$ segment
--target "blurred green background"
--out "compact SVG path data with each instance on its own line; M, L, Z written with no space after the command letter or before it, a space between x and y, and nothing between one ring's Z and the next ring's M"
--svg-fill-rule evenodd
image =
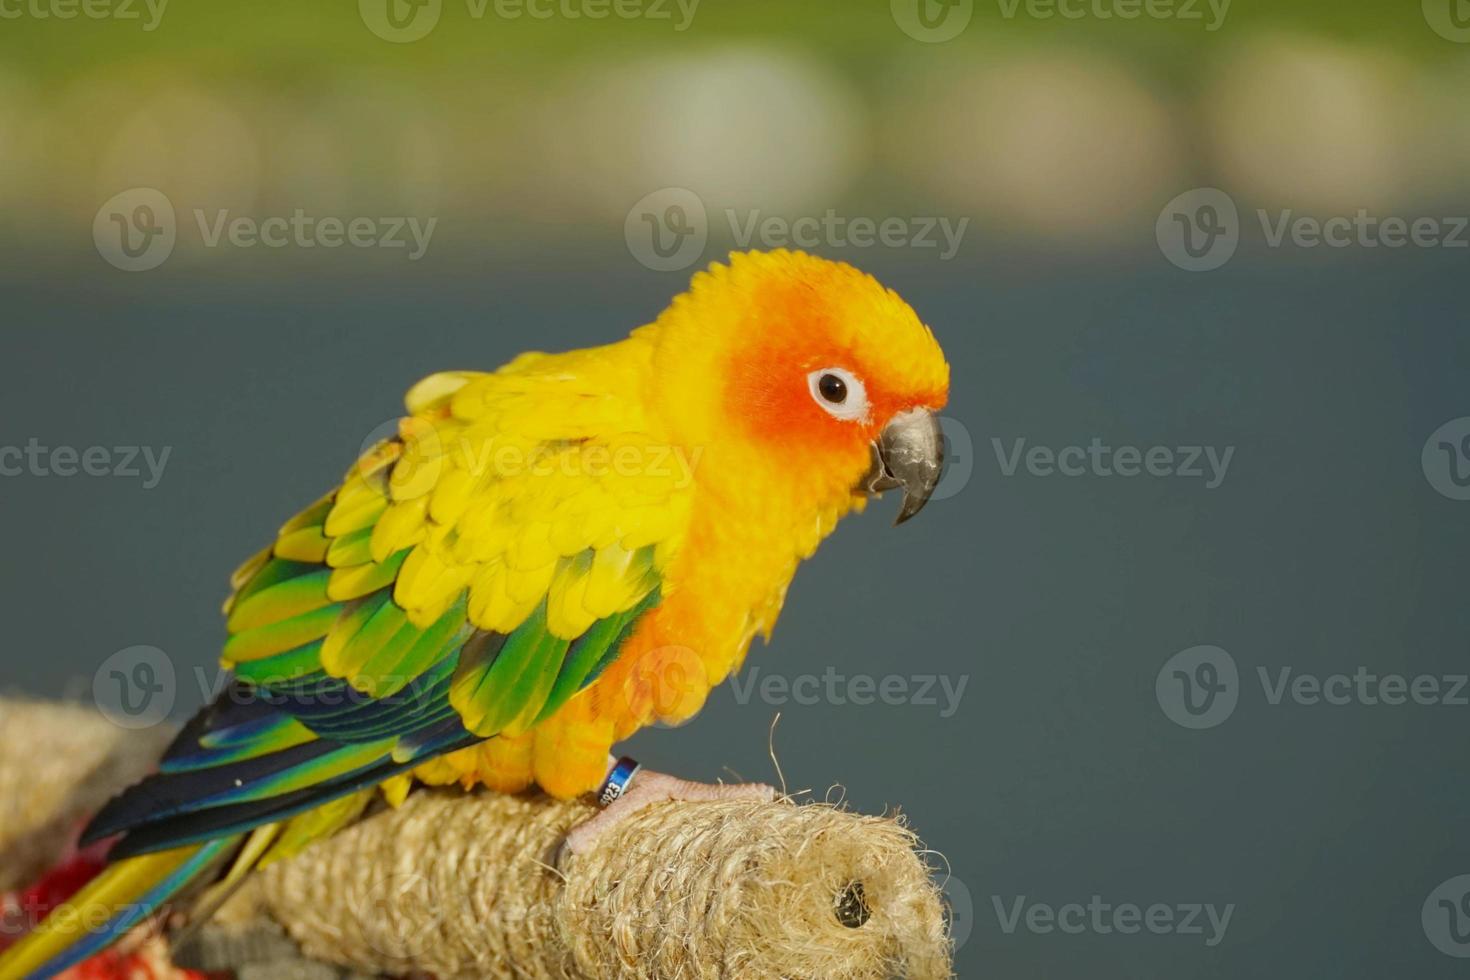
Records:
M567 18L551 0L515 18L521 0L455 0L420 8L392 0L426 32L407 44L384 41L387 0L311 5L265 2L244 11L183 1L107 0L130 19L28 15L54 0L9 0L0 38L0 204L32 256L76 242L75 227L116 191L140 185L158 188L179 207L262 214L303 206L337 214L440 213L457 246L605 240L641 196L663 186L688 186L712 209L757 205L769 212L962 213L1020 246L1126 247L1134 220L1151 219L1176 190L1209 183L1256 204L1322 214L1364 208L1388 211L1462 199L1470 186L1470 125L1463 102L1470 66L1453 19L1438 33L1428 10L1438 4L1450 18L1461 0L1395 4L1176 1L1132 19L1104 15L1117 0L1062 0L1062 6L994 0L975 6L963 30L946 43L924 43L904 33L887 2L801 3L641 0L648 17ZM264 249L216 262L197 255L199 235L181 235L179 260L225 276L286 264Z
M223 633L217 610L229 571L344 471L418 378L444 368L489 369L525 349L600 344L649 319L753 217L967 222L953 257L910 241L862 246L825 234L813 250L878 273L930 322L953 363L953 472L944 498L900 531L887 528L890 501L845 525L798 577L772 646L752 649L753 675L933 678L966 685L956 706L823 699L808 705L722 687L689 727L640 734L631 747L649 765L697 778L770 778L769 726L792 789L840 790L864 811L901 808L951 869L961 978L1459 977L1470 948L1436 918L1438 886L1469 870L1466 706L1270 704L1256 672L1462 674L1470 630L1470 504L1440 490L1421 457L1438 426L1470 415L1466 248L1437 244L1272 245L1267 228L1287 217L1434 218L1443 233L1470 210L1470 17L1464 3L1237 3L1198 18L1098 16L1129 0L1046 18L1044 8L980 2L950 40L916 38L907 2L701 2L683 31L676 4L667 18L508 18L455 3L399 10L424 36L385 40L386 2L237 6L170 0L159 21L46 17L0 0L0 285L5 333L0 446L168 448L162 478L0 476L0 606L7 628L0 689L105 701L103 665L139 644L164 650L175 672L167 707L178 718L202 701ZM1196 480L1007 473L994 442L1064 447L1099 438L1115 445L1233 447L1229 475L1213 490ZM427 249L208 245L196 215L263 220L301 210L313 217L434 220ZM1233 906L1224 937L1005 929L1015 900L1059 906L1097 896L1110 903ZM1202 643L1224 647L1239 665L1239 707L1218 727L1194 732L1172 722L1155 689L1170 657ZM1234 255L1208 248L1201 272L1166 237L1176 218L1220 217L1185 193L1209 186L1237 208ZM140 218L136 188L166 199L176 240L153 267L131 273L112 233ZM643 219L692 247L658 270Z

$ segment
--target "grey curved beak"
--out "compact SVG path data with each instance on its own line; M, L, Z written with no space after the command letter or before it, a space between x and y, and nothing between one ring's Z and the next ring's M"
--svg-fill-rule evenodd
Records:
M903 523L918 513L929 500L942 475L943 455L943 438L938 418L933 413L923 409L912 409L893 418L880 433L878 440L871 444L873 461L871 467L859 485L859 490L874 494L901 487L903 491L903 501L894 525Z

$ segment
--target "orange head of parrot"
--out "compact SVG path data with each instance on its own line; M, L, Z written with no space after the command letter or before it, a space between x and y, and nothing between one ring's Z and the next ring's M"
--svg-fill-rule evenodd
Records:
M799 512L840 513L859 505L865 495L899 487L905 493L899 523L914 515L927 502L941 476L942 442L936 414L947 401L949 369L938 343L908 304L870 276L848 265L797 252L733 253L728 263L697 274L690 288L660 319L655 363L665 412L681 439L721 456L721 467L737 466L751 488L796 502Z

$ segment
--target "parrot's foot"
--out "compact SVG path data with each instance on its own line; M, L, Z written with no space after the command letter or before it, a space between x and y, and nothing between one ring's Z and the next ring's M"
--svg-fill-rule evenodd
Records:
M582 855L594 848L598 839L610 830L652 804L668 801L689 802L744 800L769 803L775 800L778 794L775 788L764 784L708 784L695 782L648 770L639 770L625 794L615 800L599 814L574 828L568 833L564 846L565 851L574 855Z

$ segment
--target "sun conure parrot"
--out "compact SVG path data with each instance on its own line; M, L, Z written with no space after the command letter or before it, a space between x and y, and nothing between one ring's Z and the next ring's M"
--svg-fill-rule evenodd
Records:
M222 665L234 673L228 688L186 725L151 776L119 795L94 818L83 840L117 837L107 870L0 959L0 980L48 976L103 949L189 886L220 889L356 820L379 792L396 806L417 782L520 791L536 784L559 799L594 792L609 774L609 748L646 724L685 721L700 709L709 690L739 667L754 636L770 633L798 563L873 492L902 489L901 522L922 508L938 482L943 455L936 413L947 401L948 365L931 332L901 298L853 267L794 252L740 253L702 273L654 322L607 346L559 354L525 353L496 371L438 373L411 388L397 436L370 448L335 489L294 518L233 577ZM572 849L583 849L619 815L657 799L771 792L768 787L703 787L645 773L625 798L571 834Z

